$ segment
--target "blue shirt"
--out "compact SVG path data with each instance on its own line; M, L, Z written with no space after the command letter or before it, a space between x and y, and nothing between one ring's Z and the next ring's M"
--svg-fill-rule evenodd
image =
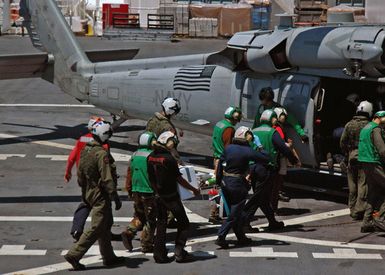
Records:
M259 163L266 166L269 162L269 155L264 152L259 152L254 150L250 147L248 143L244 144L231 144L226 147L222 156L221 156L218 168L218 173L217 175L221 181L223 174L223 170L228 173L236 174L240 174L242 175L247 173L249 169L249 163L252 162Z

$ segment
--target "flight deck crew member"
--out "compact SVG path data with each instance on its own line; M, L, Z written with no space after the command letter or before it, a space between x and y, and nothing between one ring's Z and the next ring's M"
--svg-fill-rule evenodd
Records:
M269 155L269 165L270 167L268 177L263 181L259 182L256 188L257 190L247 203L244 210L246 218L246 222L250 223L250 222L259 206L269 221L269 230L283 229L285 223L276 221L273 210L270 203L273 185L278 172L278 154L280 154L288 159L292 164L297 164L298 160L279 134L273 127L277 120L277 116L275 112L269 109L263 112L260 119L261 126L253 130L253 134L259 137L259 138L264 150L266 150Z
M111 228L113 224L111 201L114 201L116 210L121 209L121 202L117 193L117 179L116 168L113 157L103 146L112 135L112 129L109 123L102 121L98 121L92 125L93 142L88 143L81 153L78 171L78 181L79 185L82 189L82 195L84 202L88 204L91 208L91 227L81 235L79 240L69 251L64 257L73 267L76 270L84 270L86 267L78 262L98 239L100 252L105 266L112 266L123 262L125 258L116 256L111 245Z
M360 133L361 131L368 123L373 114L373 104L367 101L362 101L357 108L356 115L346 124L340 140L340 146L343 153L348 158L347 176L349 191L348 204L350 211L350 216L356 220L361 220L366 209L367 193L367 186L365 178L365 174L361 164L358 160L358 148Z
M241 121L242 116L242 112L240 108L231 106L226 109L224 116L225 118L217 123L214 128L212 139L212 145L214 152L214 174L215 176L219 160L223 153L225 148L230 144L231 144L234 136L235 130L234 126ZM217 223L222 221L219 216L219 210L217 204L213 204L210 213L209 222Z
M255 162L267 165L269 161L269 155L256 151L251 148L249 143L253 141L253 135L250 128L242 126L236 130L234 137L233 143L227 146L219 161L217 172L217 182L221 183L223 194L230 208L230 212L225 222L223 223L218 232L218 237L215 243L222 248L227 248L228 244L226 240L226 237L231 228L234 232L240 245L246 245L251 243L251 239L247 238L243 230L243 209L245 205L249 188L249 184L246 178L249 171L249 166L250 162Z
M385 159L385 144L384 140L385 136L383 128L385 124L385 111L380 111L375 114L373 120L369 123L361 130L360 135L358 149L358 161L362 163L362 167L365 172L368 190L366 209L364 214L363 221L361 228L361 232L372 232L378 229L385 231L385 224L384 220L385 212L385 173L384 169Z
M156 263L167 263L172 260L167 256L166 241L167 215L167 210L172 213L176 220L177 231L175 243L175 261L180 263L193 261L194 257L186 251L184 249L187 240L189 228L189 221L180 198L178 191L178 183L185 188L192 191L195 195L199 195L200 191L189 184L182 176L179 170L177 162L170 152L177 144L178 140L173 132L168 131L161 134L158 138L158 142L155 146L154 151L148 158L148 169L149 179L157 196L157 214L156 233L154 243L154 259Z
M89 133L82 136L78 139L75 145L68 158L67 163L64 179L67 184L72 178L72 169L75 164L77 168L79 164L81 151L83 150L87 143L93 141L93 136L91 132L92 130L92 126L95 122L100 121L104 121L104 119L96 116L92 116L89 121L87 126ZM85 202L81 202L76 210L75 210L73 222L70 233L77 242L83 232L87 217L88 217L91 209ZM102 146L107 150L109 150L109 145L110 144L106 143Z
M174 117L180 112L181 108L179 100L175 98L168 97L163 100L161 104L162 108L162 112L156 112L152 118L147 122L146 131L153 132L158 138L163 132L170 131L175 134L177 139L178 134L177 130L171 120ZM173 157L177 160L178 164L183 165L183 163L177 150L177 145L171 149L171 153ZM168 227L175 228L176 226L175 219L169 211L168 216ZM180 134L182 138L183 132L181 129Z
M274 101L274 92L271 87L264 87L266 88L262 88L259 94L259 98L261 102L257 110L257 112L256 116L254 120L254 123L252 128L254 129L260 126L260 118L263 112L268 109L273 109L278 107L282 107L280 104ZM300 137L303 142L308 142L308 137L305 133L304 130L299 123L295 117L289 113L287 117L287 122L293 127Z
M280 154L278 160L279 171L275 179L272 191L271 201L272 209L276 212L278 209L278 201L280 200L288 202L290 198L284 195L281 190L284 182L284 177L287 173L288 161L286 157ZM293 143L291 139L287 138L286 132L284 128L288 114L285 108L278 107L273 110L277 115L277 119L275 124L273 127L279 134L284 141L287 146L291 149L297 158L298 158L295 152L293 147Z
M169 131L173 132L176 136L178 135L177 130L171 120L174 117L180 112L181 108L180 103L178 99L169 97L170 98L165 98L161 104L162 108L162 112L156 112L152 118L148 121L146 127L146 131L152 132L158 137L164 132ZM171 153L176 159L180 164L181 162L180 155L174 147ZM182 136L183 131L179 134Z
M126 183L126 188L130 196L134 201L134 207L137 217L132 220L128 226L126 231L122 232L122 238L125 248L131 251L133 250L132 241L139 229L136 222L138 219L143 226L141 238L142 253L153 253L153 246L154 234L156 223L156 206L155 195L150 182L149 181L147 160L149 155L153 152L153 147L156 142L156 136L150 132L144 132L138 138L139 148L132 156L128 165Z

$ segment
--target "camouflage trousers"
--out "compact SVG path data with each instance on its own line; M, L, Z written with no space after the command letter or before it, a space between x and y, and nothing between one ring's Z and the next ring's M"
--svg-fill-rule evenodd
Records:
M366 179L364 170L362 169L362 165L356 161L357 162L351 162L348 167L347 174L348 183L349 191L349 198L348 205L350 209L350 214L352 218L358 218L362 217L366 209L368 188L367 187Z
M72 246L67 255L77 260L80 260L92 245L98 240L99 245L99 249L104 261L112 260L116 257L113 250L111 243L111 228L113 224L113 219L111 206L111 202L109 201L102 200L93 205L91 211L91 225L89 229L84 232L80 237L79 241Z
M145 249L149 249L153 247L154 235L155 230L156 226L156 204L154 194L150 193L142 193L134 192L133 195L134 204L135 216L131 221L128 226L125 232L127 234L128 238L133 239L138 231L140 231L141 227L143 226L141 237L141 246Z
M383 221L385 216L385 173L384 168L380 165L372 163L364 163L363 168L365 172L368 189L367 202L363 220L363 226L366 225L371 224L373 220L373 215L376 210L378 211L378 215Z

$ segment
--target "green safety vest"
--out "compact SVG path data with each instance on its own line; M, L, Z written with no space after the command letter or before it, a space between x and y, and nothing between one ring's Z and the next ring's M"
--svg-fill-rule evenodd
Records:
M264 150L268 152L270 156L270 165L276 167L278 166L278 162L277 157L278 157L278 153L273 144L273 135L276 131L275 129L270 126L266 124L262 124L261 126L253 130L253 133L258 136L262 145Z
M377 150L374 145L371 137L372 133L375 128L379 127L379 125L373 122L369 122L361 131L360 133L358 151L358 160L361 162L372 163L376 163L381 165L381 161L380 156L377 151Z
M131 167L132 187L132 192L149 193L153 193L153 189L151 187L147 170L148 165L147 164L147 160L148 156L152 153L152 150L145 148L139 148L132 156L130 166Z
M214 158L220 158L224 151L224 143L222 138L224 130L230 127L233 128L235 127L227 120L225 119L220 121L215 125L213 133L212 144L214 151Z

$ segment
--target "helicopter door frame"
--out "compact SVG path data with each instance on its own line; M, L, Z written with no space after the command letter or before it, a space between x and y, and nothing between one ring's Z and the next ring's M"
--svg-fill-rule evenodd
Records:
M309 138L309 143L303 143L293 127L288 127L285 129L287 134L293 141L294 147L299 155L302 164L309 167L315 168L319 166L314 141L314 123L316 112L315 95L318 95L320 90L320 78L311 76L299 75L286 75L280 78L280 86L278 98L278 102L287 109L289 113L293 114L300 124L304 129L306 134Z

